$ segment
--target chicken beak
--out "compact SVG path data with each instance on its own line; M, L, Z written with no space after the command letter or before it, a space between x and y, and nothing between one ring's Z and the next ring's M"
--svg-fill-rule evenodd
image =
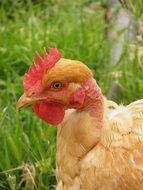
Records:
M19 99L16 105L16 109L19 110L24 107L25 107L34 103L33 99L29 97L27 97L24 93Z
M16 109L19 110L24 107L28 106L40 101L44 100L44 98L37 98L29 97L24 94L19 98L18 102L17 100Z

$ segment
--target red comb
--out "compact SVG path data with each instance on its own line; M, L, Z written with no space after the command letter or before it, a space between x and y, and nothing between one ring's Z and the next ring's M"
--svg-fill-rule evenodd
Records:
M36 84L37 82L41 81L42 78L44 73L53 67L56 63L61 57L61 55L59 51L55 48L51 48L50 47L49 54L48 54L45 48L44 51L44 58L41 57L37 51L35 54L37 60L37 64L36 65L34 61L28 72L25 74L23 83L24 89L24 91L26 91Z

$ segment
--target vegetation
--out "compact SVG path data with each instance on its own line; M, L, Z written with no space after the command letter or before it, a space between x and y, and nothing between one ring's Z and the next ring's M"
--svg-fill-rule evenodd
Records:
M33 59L35 50L37 50L42 53L44 47L57 47L62 53L63 57L80 60L87 64L94 72L96 78L101 87L104 94L107 94L111 80L116 80L121 88L121 93L118 98L118 101L128 103L132 101L143 97L143 64L142 59L143 43L142 38L143 32L141 18L142 20L142 12L143 2L140 0L133 4L129 0L131 9L136 15L140 25L139 41L137 45L132 45L132 50L130 56L126 50L117 66L110 68L109 62L110 45L106 38L106 31L110 26L105 21L105 1L73 0L74 1L57 0L42 1L38 0L28 0L24 1L16 0L2 0L0 3L0 92L0 181L0 190L28 189L49 190L53 189L56 182L54 174L55 162L56 127L48 126L33 114L32 109L25 109L18 113L15 108L16 102L23 92L22 83L23 75L27 70Z

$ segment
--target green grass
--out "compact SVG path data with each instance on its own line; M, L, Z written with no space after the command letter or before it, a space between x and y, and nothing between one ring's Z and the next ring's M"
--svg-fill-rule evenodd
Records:
M109 26L104 22L105 10L101 5L105 3L101 1L89 1L85 0L63 1L65 0L36 1L2 0L0 4L0 171L12 170L0 174L0 190L5 189L9 190L16 189L32 189L31 181L30 177L28 182L18 185L22 179L21 175L26 163L35 168L35 180L36 186L32 187L39 190L49 190L53 189L56 182L54 174L55 162L56 128L46 124L36 117L31 108L24 109L19 114L15 108L16 102L23 92L22 81L23 75L27 70L33 59L35 50L37 50L42 53L44 47L57 47L62 53L63 57L80 60L84 62L94 71L95 77L100 85L104 94L107 94L110 82L116 79L116 73L120 73L118 78L118 82L121 88L121 93L117 100L127 103L139 98L143 98L143 67L137 62L137 55L132 63L129 60L129 56L125 53L120 62L114 69L109 66L109 55L110 45L106 38L106 31ZM142 2L139 1L140 4L134 4L134 13L141 19L141 6ZM138 46L142 47L142 41Z

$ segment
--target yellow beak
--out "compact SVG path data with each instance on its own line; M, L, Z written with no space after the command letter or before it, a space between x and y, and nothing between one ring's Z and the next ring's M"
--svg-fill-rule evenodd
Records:
M19 99L16 105L16 109L18 110L22 108L32 104L33 103L34 103L32 98L27 97L24 93Z
M38 102L43 100L46 98L41 98L43 97L39 98L27 97L24 93L19 99L17 102L16 107L17 110L19 110L24 107L34 104L36 102Z

